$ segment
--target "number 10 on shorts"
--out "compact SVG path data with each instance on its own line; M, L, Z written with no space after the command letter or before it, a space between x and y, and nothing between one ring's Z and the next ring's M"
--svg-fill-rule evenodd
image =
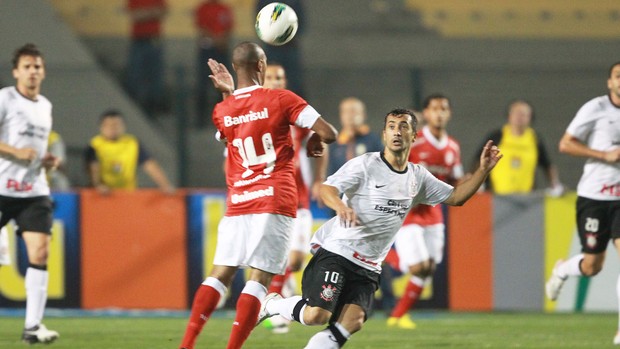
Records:
M340 273L336 272L325 271L325 277L324 281L326 282L330 282L334 284L337 284L339 279L339 274Z

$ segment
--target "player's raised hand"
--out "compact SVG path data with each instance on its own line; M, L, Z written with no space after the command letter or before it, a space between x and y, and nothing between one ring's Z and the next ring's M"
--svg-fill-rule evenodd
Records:
M209 77L212 81L214 85L217 90L224 94L231 94L234 90L234 81L232 76L224 64L222 64L213 59L209 59L207 63L212 73Z
M319 157L323 156L324 149L324 145L320 137L317 133L313 133L309 139L308 140L306 145L307 155L310 157Z
M480 159L480 168L486 172L488 172L492 170L498 162L503 156L503 155L497 146L494 145L492 140L489 140L485 145L481 154Z
M33 162L37 157L37 151L31 148L16 148L13 153L13 155L15 159L29 163Z
M337 216L340 218L340 222L343 227L348 228L353 227L357 225L357 217L355 212L352 208L345 206L336 211Z

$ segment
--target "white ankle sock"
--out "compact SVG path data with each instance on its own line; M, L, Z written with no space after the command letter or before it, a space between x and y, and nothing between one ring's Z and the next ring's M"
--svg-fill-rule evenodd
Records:
M25 328L31 328L40 324L42 320L45 308L47 297L48 273L46 270L42 270L29 267L26 272L25 283L27 298L26 307Z
M559 265L556 272L559 277L564 279L569 276L579 276L583 275L580 269L580 264L583 259L583 254L578 254L565 261Z

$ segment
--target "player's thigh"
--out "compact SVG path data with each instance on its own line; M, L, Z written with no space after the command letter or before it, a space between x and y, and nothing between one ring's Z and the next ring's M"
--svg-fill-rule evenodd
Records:
M380 275L372 271L360 267L350 262L352 264L345 264L348 270L347 273L347 280L342 294L339 300L340 307L336 311L333 316L332 321L340 318L342 311L344 311L346 305L356 305L363 310L363 317L360 321L365 321L372 307L375 292L378 291Z
M250 224L252 232L247 243L247 252L248 254L247 265L255 269L258 269L273 274L280 274L284 272L288 257L286 251L290 250L290 241L293 218L283 215L267 213L253 214Z
M274 274L282 273L286 265L287 254L282 251L287 251L290 243L290 231L293 218L282 215L263 213L234 216L226 216L222 218L218 227L218 240L214 260L215 265L229 266L250 267Z
M399 261L399 267L402 273L407 273L410 267L421 263L425 261L429 260L430 256L424 238L424 231L423 227L413 224L402 226L397 235L395 241L395 249L398 255Z
M581 197L577 198L577 227L580 240L583 254L597 255L605 252L606 248L611 236L611 225L613 221L610 216L610 202L593 200ZM594 257L588 259L588 262L595 262Z
M18 228L18 233L29 232L33 232L47 235L51 235L53 206L51 199L47 196L40 196L42 197L29 198L18 201L21 208L14 218ZM38 240L45 240L43 239L35 239Z
M424 227L425 229L424 234L424 238L428 253L430 258L437 264L441 263L443 261L445 242L445 224L435 224L428 226Z
M301 252L306 253L310 250L310 240L312 233L312 215L309 209L297 209L297 217L293 221L292 233L291 242L291 251L297 251Z
M343 257L320 248L314 255L304 270L302 278L302 292L303 298L308 300L308 305L314 307L318 307L328 311L333 314L337 309L339 300L345 288L345 284L347 280L346 270L343 264L344 257Z

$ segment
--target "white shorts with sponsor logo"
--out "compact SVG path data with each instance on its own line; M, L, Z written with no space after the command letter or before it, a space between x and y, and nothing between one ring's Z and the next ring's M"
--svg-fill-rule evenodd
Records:
M312 224L313 224L311 211L307 209L301 208L297 210L297 216L294 220L293 226L292 235L291 251L296 251L300 252L307 253L309 248L310 238L312 234Z
M422 226L414 224L402 226L397 234L395 244L396 251L399 259L399 267L403 273L408 272L410 266L417 264L426 260L433 259L437 265L443 261L443 251L445 243L445 224L437 224L426 226Z
M294 218L277 214L265 213L223 217L218 226L218 239L213 264L216 265L229 266L250 267L275 274L280 274L284 272L286 266L291 237L291 231Z

